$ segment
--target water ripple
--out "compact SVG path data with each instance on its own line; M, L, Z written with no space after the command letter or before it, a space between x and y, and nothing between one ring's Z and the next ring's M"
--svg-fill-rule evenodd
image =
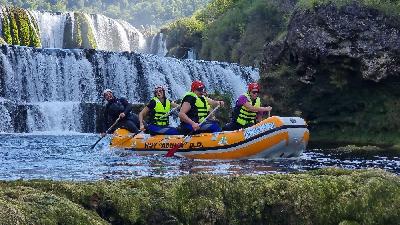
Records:
M90 146L98 140L98 136L90 134L56 135L48 135L0 134L0 158L2 165L0 169L0 180L32 179L75 180L79 181L108 179L110 180L143 177L173 177L191 174L237 175L241 174L250 175L282 173L311 170L319 168L334 167L353 169L380 168L400 175L400 157L384 152L372 155L355 155L340 153L336 151L317 149L308 150L299 158L273 160L267 159L226 161L206 160L193 160L181 158L168 158L158 155L151 155L141 156L128 151L109 149L109 141L106 137L93 150Z

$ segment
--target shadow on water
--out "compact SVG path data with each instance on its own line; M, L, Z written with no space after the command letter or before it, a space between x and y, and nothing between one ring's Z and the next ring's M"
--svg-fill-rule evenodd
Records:
M181 158L168 158L158 155L139 156L129 151L110 149L108 145L110 139L104 138L93 150L90 146L98 140L98 136L91 134L60 134L54 135L38 134L0 134L0 158L2 165L0 169L0 180L33 179L74 180L97 180L106 179L110 180L143 177L172 177L193 174L244 175L249 175L279 173L286 173L311 170L319 168L334 167L353 169L380 168L400 175L400 160L398 155L390 151L382 150L378 152L360 152L356 154L331 148L312 148L303 153L300 158L270 160L266 159L226 161L192 160Z

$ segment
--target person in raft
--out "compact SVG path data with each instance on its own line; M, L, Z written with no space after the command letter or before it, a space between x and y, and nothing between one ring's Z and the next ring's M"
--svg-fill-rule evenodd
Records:
M204 133L217 132L221 131L221 127L219 125L217 121L211 120L204 121L210 112L211 106L224 105L224 101L217 101L212 99L205 96L206 92L204 83L198 80L192 82L191 87L191 91L185 94L182 100L181 107L180 111L178 115L181 121L180 127L182 134L188 134L192 132L197 133Z
M112 90L108 89L103 90L103 96L107 103L105 107L104 114L104 124L103 131L101 134L102 137L106 135L105 130L114 124L119 117L118 123L107 133L112 133L118 128L123 128L127 130L132 133L136 133L140 132L138 128L139 122L137 115L131 112L133 106L124 98L118 98L114 96Z
M154 97L150 101L143 109L139 114L140 130L145 131L153 135L161 134L172 135L177 135L179 131L175 128L169 126L169 115L171 108L174 108L180 105L173 102L166 98L165 89L163 86L157 86L154 90ZM145 127L144 118L149 113L149 121Z
M260 88L258 83L248 83L248 89L247 93L240 95L237 100L231 116L231 122L227 124L222 129L226 131L231 131L252 126L257 122L261 121L263 113L273 110L270 106L265 107L261 107L261 101L258 96Z

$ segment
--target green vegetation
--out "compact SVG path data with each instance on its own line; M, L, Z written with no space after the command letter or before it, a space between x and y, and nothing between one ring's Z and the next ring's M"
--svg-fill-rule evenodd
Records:
M301 174L281 174L256 176L225 177L205 175L193 175L170 179L160 178L144 178L133 180L86 182L61 182L37 180L33 181L0 182L0 224L37 224L198 224L335 224L396 224L400 219L400 210L398 206L400 199L400 177L380 170L352 171L333 169L324 169Z
M2 30L3 31L2 35L5 42L9 44L34 47L39 47L41 46L39 34L38 25L31 19L32 17L27 10L19 8L11 7L3 7ZM66 37L72 37L70 40L66 39L65 42L65 46L72 48L96 48L96 43L94 38L94 34L85 15L85 14L77 12L74 15L75 19L74 28L66 30L75 30L74 34L67 34ZM69 25L71 26L71 22Z
M311 141L323 142L358 143L378 145L383 144L395 145L400 143L400 134L398 128L400 124L400 115L398 109L400 105L398 98L400 94L397 84L390 81L382 81L378 83L362 79L357 63L351 60L347 61L343 59L338 65L333 61L325 61L314 67L315 71L314 77L316 78L312 85L301 84L295 74L295 65L284 63L262 77L262 83L268 83L268 93L274 98L268 98L264 100L272 105L276 114L284 116L289 116L297 114L307 120L311 133Z
M96 44L94 36L93 30L92 30L88 20L83 13L76 13L78 12L74 13L75 21L74 25L75 25L74 29L73 30L75 31L73 35L74 35L75 46L77 46L80 48L90 48L94 49L96 48Z
M281 33L285 31L285 27L288 21L289 13L282 11L275 1L253 0L213 0L206 8L195 13L192 17L179 20L165 28L168 38L167 48L172 50L169 54L179 58L183 57L189 48L195 48L201 59L235 62L246 65L258 66L262 58L265 43L274 40ZM177 36L183 38L176 38Z
M26 46L37 47L41 46L39 34L37 24L30 20L31 16L27 11L19 8L11 8L3 7L2 10L3 17L1 22L2 24L2 37L5 42L9 44Z
M361 5L372 8L377 9L387 15L393 15L400 16L400 2L396 0L341 0L334 0L336 1L328 0L299 0L298 4L297 4L300 8L307 9L312 9L319 6L323 5L332 4L338 6L336 7L340 7L351 4L351 3L356 2Z
M205 23L193 17L183 18L176 21L169 25L167 33L168 37L169 46L167 46L169 52L169 56L175 56L180 58L185 55L188 49L191 48L200 49L202 40L202 33L204 29Z
M216 120L218 120L220 124L222 128L225 124L230 122L231 112L231 99L233 98L231 94L227 93L221 93L218 91L214 92L216 93L209 94L209 97L216 100L220 100L224 101L224 107L220 107L215 113Z

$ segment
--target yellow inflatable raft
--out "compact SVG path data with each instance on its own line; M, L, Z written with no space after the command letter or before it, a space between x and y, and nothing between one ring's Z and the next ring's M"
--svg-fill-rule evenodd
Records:
M131 150L139 154L165 154L172 148L183 143L183 146L176 151L175 155L195 159L219 159L223 160L240 159L291 157L298 157L305 149L309 139L309 133L306 123L302 118L296 117L284 117L272 116L251 127L234 131L225 131L213 133L205 133L189 136L184 140L184 135L159 135L153 136L141 133L135 136L124 129L117 129L115 132L111 141L111 147Z

